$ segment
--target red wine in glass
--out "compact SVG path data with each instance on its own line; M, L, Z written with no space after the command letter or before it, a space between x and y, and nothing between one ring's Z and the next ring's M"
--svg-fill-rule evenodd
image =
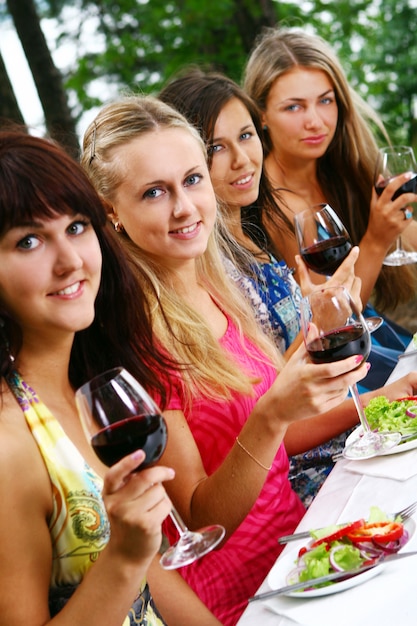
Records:
M394 200L404 193L410 193L417 194L417 171L414 176L408 181L407 181L396 190L391 199ZM395 177L394 176L387 179L381 180L376 183L375 188L377 195L380 196L386 187Z
M312 362L319 364L336 362L354 355L362 355L365 360L369 356L371 344L370 335L366 321L345 287L327 287L312 293L301 300L301 320L306 348ZM378 455L398 444L401 438L400 433L372 433L366 418L356 384L352 384L349 389L356 408L361 425L363 434L345 448L343 453L346 458L353 459L364 459Z
M91 444L97 456L108 468L124 457L140 449L144 451L146 455L145 461L135 471L140 471L152 465L160 459L167 443L167 431L166 422L160 414L139 415L126 418L105 427L91 437Z
M344 236L335 236L315 243L308 247L300 249L300 253L307 266L313 271L319 274L329 276L334 273L348 255L352 247L350 239Z
M379 149L375 171L374 184L377 195L381 195L388 183L393 180L396 176L409 172L415 173L410 180L405 182L392 196L392 201L405 193L416 193L417 189L417 166L412 147L408 146L387 146ZM383 262L384 265L393 266L399 266L409 264L413 264L417 262L417 252L404 250L402 244L401 235L397 239L395 250L387 255Z
M371 345L369 332L360 324L354 323L326 332L309 342L306 347L311 359L315 363L328 363L333 362L347 358L351 356L361 354L366 361L370 353Z
M348 232L334 210L327 204L322 203L295 215L294 227L300 253L307 266L313 271L321 275L330 276L334 273L348 255L352 247L352 243Z
M352 243L348 232L336 213L328 204L321 203L295 215L294 226L300 254L308 268L317 273L328 277L333 275L352 249ZM379 316L367 317L367 323L371 332L375 331L383 322L383 318Z
M98 375L78 389L75 395L77 407L86 436L97 455L106 466L110 466L139 449L144 449L147 458L135 471L142 471L159 460L165 449L167 441L167 425L157 405L136 379L121 366ZM179 540L162 555L160 562L165 569L175 569L190 564L212 550L224 538L225 530L222 526L214 524L193 532L188 529L173 506L170 516L180 536Z

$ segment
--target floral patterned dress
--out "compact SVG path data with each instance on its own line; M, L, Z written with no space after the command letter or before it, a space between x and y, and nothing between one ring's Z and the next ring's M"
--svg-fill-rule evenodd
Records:
M102 480L87 463L56 420L31 387L25 383L15 371L7 381L23 412L30 430L39 448L50 477L53 500L53 510L49 523L49 527L53 551L53 558L50 585L49 602L51 617L59 612L108 542L110 535L110 526L101 494ZM138 591L138 596L121 626L163 626L163 622L153 605L153 601L145 579Z

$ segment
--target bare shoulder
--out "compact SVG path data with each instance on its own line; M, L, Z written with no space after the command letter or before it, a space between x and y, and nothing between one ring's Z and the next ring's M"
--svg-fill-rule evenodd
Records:
M3 622L18 625L26 623L28 607L22 602L16 602L16 598L30 598L33 623L44 623L48 618L47 595L52 559L48 520L52 506L51 487L46 469L36 444L27 426L22 412L14 399L5 394L0 408L0 439L1 443L0 466L0 534L3 539L0 543L0 584L2 591L0 595L0 614Z
M0 492L3 496L2 501L14 501L16 505L21 497L27 505L33 499L42 502L46 514L51 508L51 488L48 474L38 447L28 427L22 411L12 395L5 393L2 398L0 413L0 437L2 452L0 456ZM3 499L7 493L7 500Z

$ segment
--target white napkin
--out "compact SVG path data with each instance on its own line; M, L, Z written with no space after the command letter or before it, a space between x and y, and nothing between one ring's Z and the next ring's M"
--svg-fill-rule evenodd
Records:
M388 478L400 481L405 481L413 476L417 475L417 449L397 454L386 455L358 461L350 461L345 464L345 469L353 473L378 477Z

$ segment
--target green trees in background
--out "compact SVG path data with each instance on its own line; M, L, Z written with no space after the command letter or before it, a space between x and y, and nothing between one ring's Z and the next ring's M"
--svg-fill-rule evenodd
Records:
M69 116L74 124L83 112L110 99L119 91L126 89L151 93L157 91L163 82L184 65L195 63L219 70L240 81L245 61L257 35L263 27L278 24L303 27L319 34L329 41L337 52L352 84L382 116L394 141L417 145L417 74L415 70L417 58L417 0L312 0L300 1L250 0L143 0L78 0L77 9L80 15L77 28L69 29L66 18L68 10L74 11L75 3L63 0L43 0L33 4L35 0L7 0L7 7L0 1L5 16L14 14L8 8L11 4L24 15L24 6L30 3L36 7L41 26L44 16L55 17L58 21L57 46L69 39L75 42L79 51L79 57L61 78L66 99L64 103L55 95L55 102L64 112L67 101L72 103ZM55 66L45 62L43 66L43 84L57 87ZM48 93L40 94L48 129L52 128L48 123L52 113L47 107ZM0 116L5 116L3 89L6 85L3 79L0 83ZM24 50L29 61L37 53L26 46ZM10 116L10 95L6 115ZM28 27L37 28L32 19Z

